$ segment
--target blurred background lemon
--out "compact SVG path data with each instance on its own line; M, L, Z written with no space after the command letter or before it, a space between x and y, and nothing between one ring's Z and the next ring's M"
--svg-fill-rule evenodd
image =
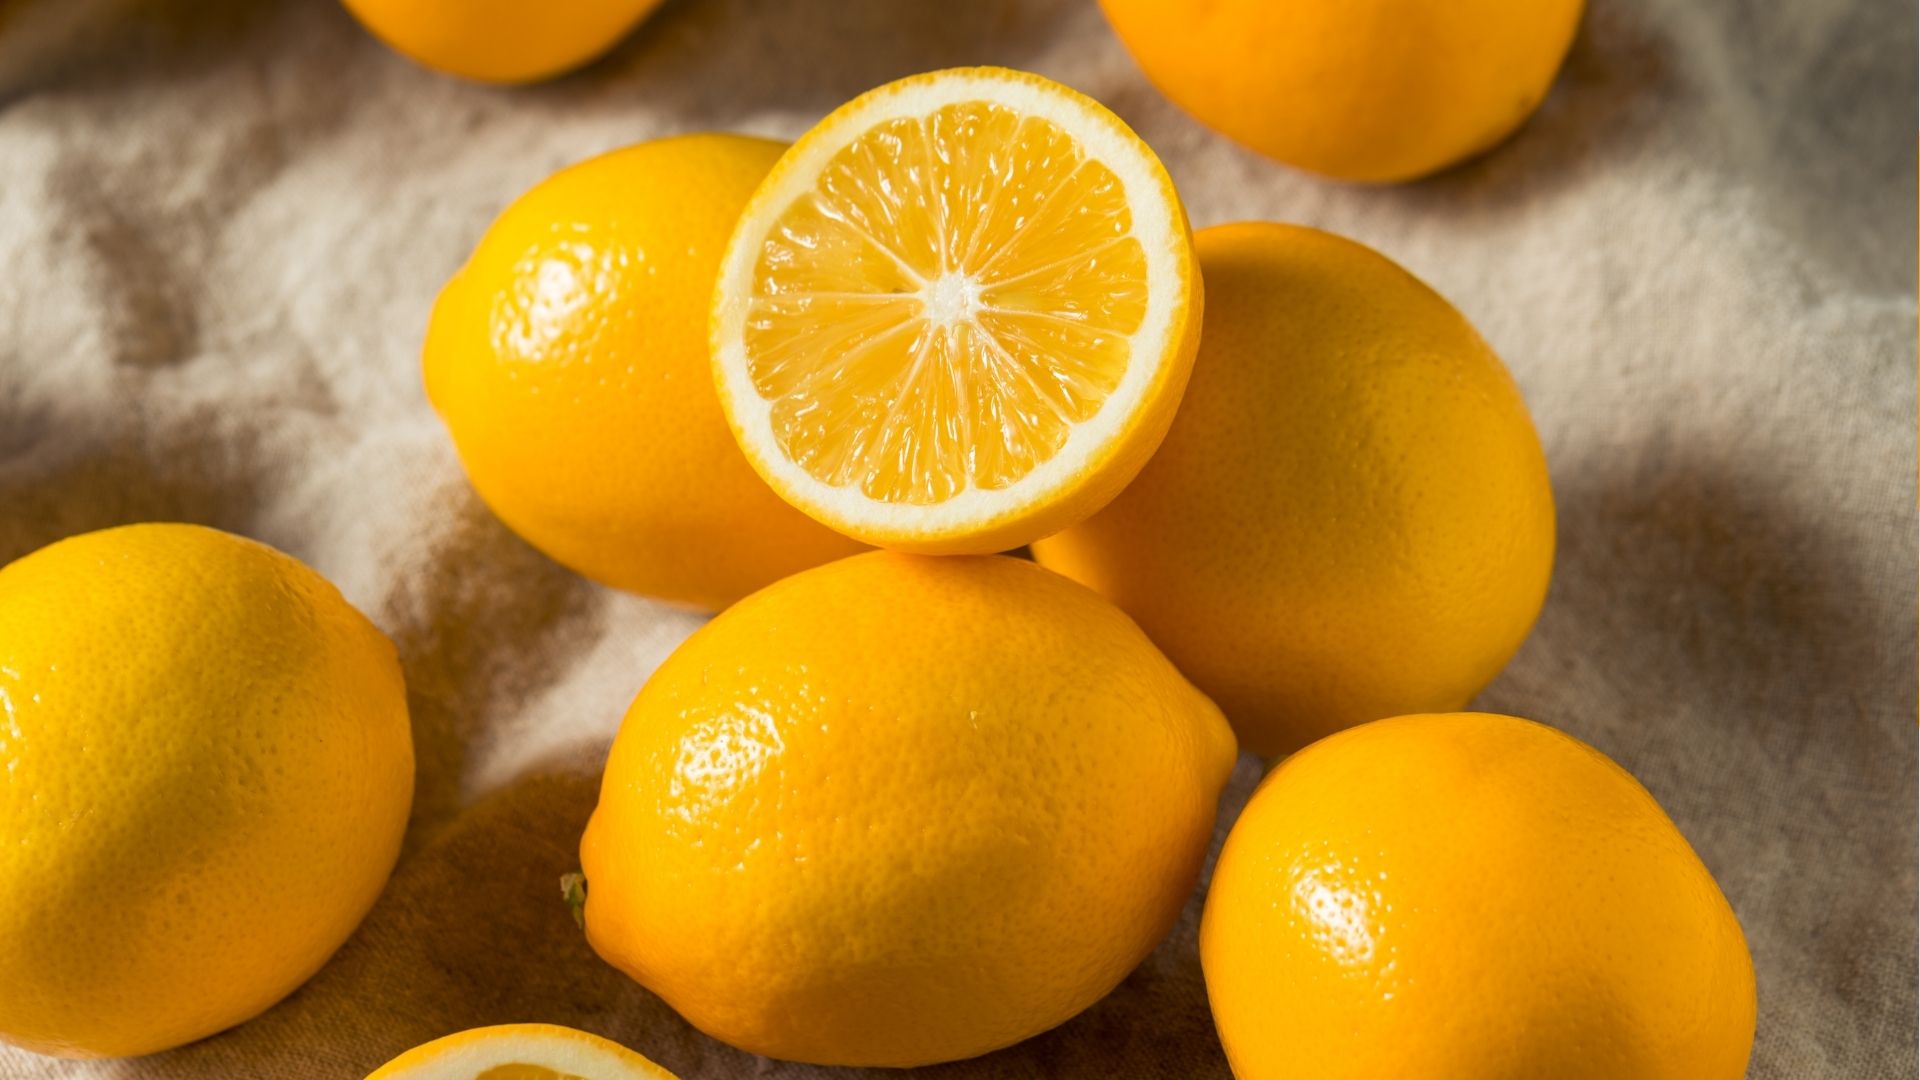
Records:
M1505 139L1531 115L1545 96L1574 37L1584 0L1217 0L1203 4L1170 3L1165 0L1100 0L1113 29L1157 88L1199 120L1248 147L1285 163L1347 181L1396 181L1421 177L1488 149Z
M659 0L404 0L342 0L345 6L365 27L394 50L429 68L476 81L510 84L532 82L558 75L583 65L610 50L660 4Z

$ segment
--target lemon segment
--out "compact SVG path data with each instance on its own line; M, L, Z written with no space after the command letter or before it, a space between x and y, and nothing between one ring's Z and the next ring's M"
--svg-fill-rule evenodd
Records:
M1082 519L1118 491L1157 446L1190 369L1200 296L1187 225L1164 169L1138 139L1098 103L1035 76L995 69L968 69L914 77L863 95L822 122L790 150L750 203L723 262L713 310L714 363L723 405L750 460L784 497L828 525L868 542L935 553L986 552L1018 545Z

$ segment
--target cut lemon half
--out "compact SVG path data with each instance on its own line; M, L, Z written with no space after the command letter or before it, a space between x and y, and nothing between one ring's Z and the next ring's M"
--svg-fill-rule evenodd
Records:
M919 74L867 92L831 114L789 148L749 202L721 264L711 325L715 378L724 410L748 459L779 495L828 526L869 543L928 553L983 553L1017 547L1085 519L1120 491L1156 449L1177 407L1198 345L1202 295L1188 224L1169 175L1150 149L1108 109L1076 91L1034 75L994 67Z
M546 1024L511 1024L466 1030L429 1042L404 1053L372 1073L366 1080L678 1080L674 1075L639 1054L609 1040L572 1028Z

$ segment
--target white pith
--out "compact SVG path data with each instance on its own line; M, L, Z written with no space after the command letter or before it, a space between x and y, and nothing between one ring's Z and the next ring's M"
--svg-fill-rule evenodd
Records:
M719 274L713 332L719 392L750 460L787 496L816 514L851 530L906 537L961 532L1012 518L1059 493L1097 464L1133 418L1177 347L1175 315L1186 290L1181 274L1186 232L1161 166L1116 117L1088 101L1008 75L968 71L876 90L794 145L749 207L729 246ZM1056 123L1121 182L1146 266L1146 312L1129 341L1129 358L1123 376L1091 419L1074 426L1055 455L1009 485L991 490L970 486L950 498L931 504L896 503L870 498L856 485L837 487L820 481L780 450L772 428L773 400L760 396L747 364L744 335L760 248L775 219L813 188L823 168L850 143L887 120L924 117L947 105L985 101ZM928 282L918 295L926 320L947 327L972 319L979 308L980 283L960 273L945 273Z

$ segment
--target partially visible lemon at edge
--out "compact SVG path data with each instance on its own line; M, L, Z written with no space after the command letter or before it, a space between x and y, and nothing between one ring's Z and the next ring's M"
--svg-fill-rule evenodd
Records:
M348 11L386 45L417 63L440 72L482 82L514 84L538 81L576 69L610 50L663 1L657 0L474 0L343 0Z
M371 1073L365 1080L677 1080L673 1075L639 1053L608 1039L583 1031L553 1024L517 1023L470 1029L436 1039L405 1052Z
M0 569L0 860L0 1041L66 1058L130 1056L176 1047L247 1020L300 986L343 943L375 901L397 856L412 797L413 759L405 690L393 645L325 580L298 561L253 541L191 525L152 524L109 529L63 540Z
M1411 180L1456 164L1498 144L1519 128L1543 101L1575 35L1584 0L1217 0L1204 4L1169 3L1164 0L1100 0L1113 29L1154 84L1197 119L1252 149L1296 167L1344 180L1379 182Z

